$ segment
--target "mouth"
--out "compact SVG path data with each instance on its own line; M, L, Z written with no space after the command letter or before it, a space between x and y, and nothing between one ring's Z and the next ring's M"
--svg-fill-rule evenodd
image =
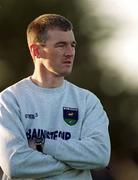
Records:
M73 64L73 60L71 58L67 58L69 59L66 59L63 61L63 65L67 66L71 66Z
M66 61L64 61L63 64L70 65L73 63L69 60Z

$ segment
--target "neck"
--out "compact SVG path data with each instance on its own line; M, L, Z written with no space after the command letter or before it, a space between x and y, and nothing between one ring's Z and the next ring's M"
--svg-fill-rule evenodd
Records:
M40 78L37 77L33 74L31 77L32 82L36 84L41 87L48 88L54 88L59 87L63 84L63 80L65 79L59 80L61 81L54 79L46 79L44 82L43 78L42 80L40 76Z
M42 70L38 69L36 70L35 68L35 70L32 76L31 75L31 80L36 84L41 87L48 88L54 88L59 87L63 84L64 78L65 77L60 77L52 73L48 72L43 72Z

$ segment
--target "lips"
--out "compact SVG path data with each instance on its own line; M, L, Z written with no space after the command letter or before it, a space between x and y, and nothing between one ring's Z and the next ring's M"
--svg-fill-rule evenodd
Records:
M66 61L64 61L63 64L71 64L72 62L68 60Z

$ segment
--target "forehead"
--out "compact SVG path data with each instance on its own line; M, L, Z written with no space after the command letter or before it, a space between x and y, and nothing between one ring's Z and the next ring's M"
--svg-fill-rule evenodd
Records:
M66 31L59 30L55 29L57 30L49 30L47 33L47 37L48 37L47 41L58 42L63 41L70 42L74 42L75 40L74 34L72 30Z

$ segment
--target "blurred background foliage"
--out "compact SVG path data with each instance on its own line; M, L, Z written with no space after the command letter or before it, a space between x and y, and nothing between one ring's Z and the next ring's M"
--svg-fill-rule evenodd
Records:
M43 0L26 0L22 1L16 0L0 0L0 88L1 92L5 88L14 83L33 73L33 63L27 46L26 37L26 30L28 23L38 16L45 13L57 13L65 16L72 21L77 42L76 57L73 73L67 78L72 82L95 93L100 99L110 119L110 132L112 147L112 152L118 155L131 157L136 162L138 162L138 145L137 141L138 135L138 95L137 91L133 92L126 88L119 75L112 68L101 65L104 58L100 56L100 51L97 47L105 43L108 39L112 37L118 24L114 19L101 16L96 10L96 0L89 8L87 3L83 0Z

